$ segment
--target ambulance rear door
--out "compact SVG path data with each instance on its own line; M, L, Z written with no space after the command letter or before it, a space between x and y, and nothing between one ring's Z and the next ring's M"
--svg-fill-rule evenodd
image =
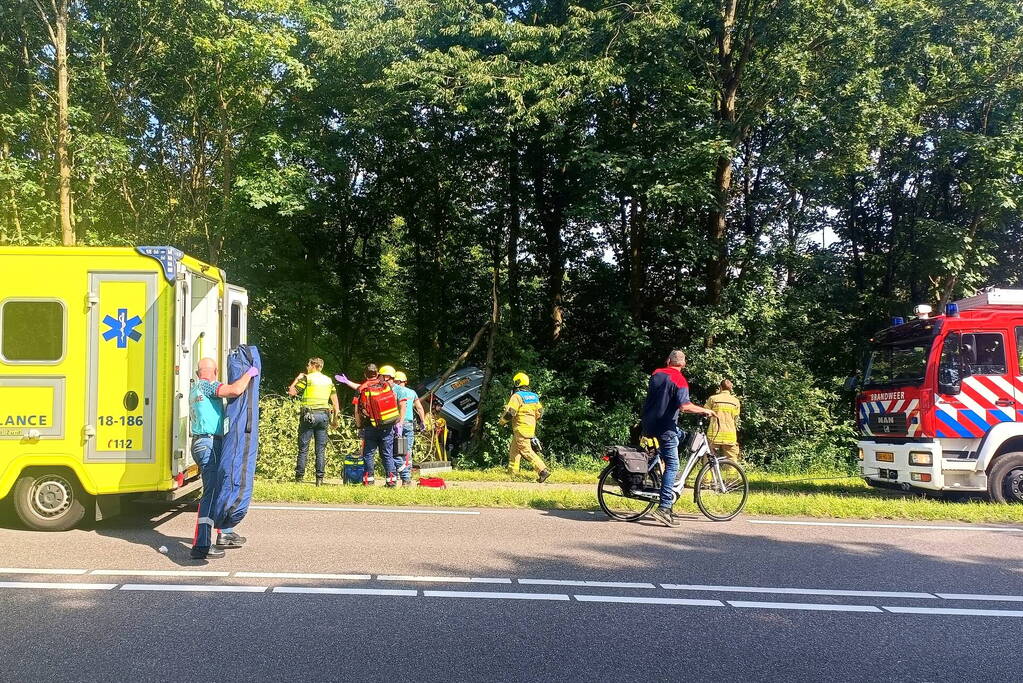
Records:
M243 344L247 344L247 317L248 295L245 289L232 285L227 285L226 292L226 312L223 318L224 329L222 335L226 342L225 353Z
M89 318L86 462L154 462L153 428L158 318L156 302L157 274L142 272L91 272L89 276Z
M175 292L174 369L173 425L173 451L171 475L176 476L184 472L194 464L189 451L189 427L190 413L188 399L194 363L191 352L191 299L190 288L191 282L186 268L179 263L175 277Z

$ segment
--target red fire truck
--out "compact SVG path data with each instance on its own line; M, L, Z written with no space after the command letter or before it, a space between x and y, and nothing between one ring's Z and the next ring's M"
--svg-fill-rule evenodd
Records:
M869 485L929 491L986 492L993 501L1023 503L1023 290L991 289L947 306L943 315L931 316L929 306L917 306L917 318L907 321L895 317L893 325L877 334L857 398L860 469Z

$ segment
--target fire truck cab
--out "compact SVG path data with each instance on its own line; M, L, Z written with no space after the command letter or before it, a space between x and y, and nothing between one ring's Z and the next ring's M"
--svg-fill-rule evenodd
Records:
M896 317L894 324L876 335L856 401L861 473L870 485L928 491L984 492L997 502L1023 502L1023 294L1023 290L992 289L948 305L943 315L931 317L927 306L918 307L919 317L908 322Z

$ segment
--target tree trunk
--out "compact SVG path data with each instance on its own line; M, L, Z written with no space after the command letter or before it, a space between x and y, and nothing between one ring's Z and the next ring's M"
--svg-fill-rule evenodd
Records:
M209 256L211 265L218 265L229 228L233 190L233 146L229 115L229 106L221 89L218 99L218 109L220 121L221 155L222 184L221 191L221 204L216 232L209 241ZM220 67L219 63L217 69L219 75Z
M478 411L473 426L472 433L471 452L478 452L482 442L483 432L482 428L484 409L485 404L492 380L494 355L497 335L499 330L500 318L500 311L498 287L499 273L499 259L496 252L495 255L492 276L491 301L492 305L489 333L483 380L481 387Z
M644 301L644 294L646 283L645 247L647 226L647 208L645 196L641 195L630 199L628 227L629 231L629 251L628 255L629 275L629 295L630 311L634 322L637 326L641 324Z
M51 33L55 51L55 67L57 79L57 132L58 194L59 217L62 245L73 246L76 242L72 209L71 184L70 136L68 115L69 107L69 81L67 47L67 33L69 17L69 0L55 0L52 5L54 16Z
M521 231L521 214L520 193L521 189L519 155L519 140L518 133L513 131L510 136L510 146L508 156L508 227L509 231L507 247L509 315L511 323L511 334L516 334L521 318L519 307L519 282L520 272L518 260L519 243Z
M566 167L549 164L549 155L542 140L538 139L532 144L531 165L536 215L543 231L547 253L547 309L549 314L548 343L556 344L560 337L563 323L563 301L565 270L564 244L562 230L565 219L564 207L565 199Z
M717 40L717 89L714 116L718 130L733 146L740 141L736 123L738 116L736 101L739 93L740 69L732 44L732 32L736 30L736 12L738 0L725 0L721 4L719 14L721 22ZM711 260L707 270L707 303L714 307L720 304L728 269L728 199L731 189L732 150L728 149L719 155L714 171L713 202L707 218L707 234L712 250Z

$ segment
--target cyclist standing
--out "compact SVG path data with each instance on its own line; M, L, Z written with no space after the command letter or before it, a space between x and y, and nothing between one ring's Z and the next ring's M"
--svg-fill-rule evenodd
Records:
M652 516L668 526L677 527L680 523L671 512L674 499L672 488L679 469L678 449L681 432L677 424L678 412L714 416L713 412L691 402L687 380L680 372L686 367L686 357L683 351L675 349L669 354L665 367L654 371L649 380L647 395L642 410L642 420L643 434L648 437L655 437L659 444L658 452L665 469L662 480L659 505Z

